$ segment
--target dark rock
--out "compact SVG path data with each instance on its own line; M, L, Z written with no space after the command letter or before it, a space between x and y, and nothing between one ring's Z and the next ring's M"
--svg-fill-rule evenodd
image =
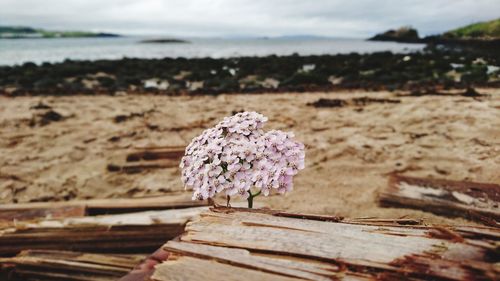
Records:
M239 110L232 110L231 114L234 115L240 113L245 112L245 110L241 109Z
M363 97L359 97L361 98L356 98L352 99L352 101L355 105L362 106L372 103L390 103L394 104L401 103L401 100L397 99L391 99L377 98Z
M241 93L328 91L335 89L402 90L422 89L437 87L441 89L463 89L467 86L476 87L494 87L500 83L495 81L496 73L488 73L487 65L500 65L500 57L490 53L480 55L456 49L429 47L424 53L394 54L390 52L381 52L369 54L350 54L301 56L295 55L281 56L226 58L194 58L134 59L83 61L67 60L61 63L37 65L30 63L18 66L0 66L0 94L13 96L32 95L41 95L114 94L119 91L135 94L151 93L164 95ZM169 87L165 89L145 89L144 80L157 79L168 81ZM263 82L268 78L280 81L276 89ZM460 74L461 81L450 79L449 74L453 70ZM192 91L188 82L203 82L202 86ZM89 90L86 80L98 80L98 85ZM304 65L316 65L313 70L303 71ZM482 65L473 62L480 56L486 62ZM450 64L461 64L460 68L454 69ZM105 73L104 77L95 75L99 73ZM430 93L418 93L414 95L425 95Z
M359 98L354 98L349 100L335 99L328 99L322 98L317 101L312 103L308 103L308 105L316 107L342 107L347 105L364 106L368 104L375 103L389 103L393 104L402 102L398 99L373 98L367 97L361 97ZM362 110L357 110L360 111Z
M383 33L375 35L375 36L368 39L368 40L375 41L389 41L400 42L415 43L420 42L420 38L416 29L409 27L402 27L396 30L389 30Z
M411 96L417 97L424 96L443 96L450 95L452 94L445 93L440 91L435 88L429 87L431 88L416 88L411 90L410 95Z
M58 79L54 79L50 77L46 77L36 81L36 82L33 83L33 87L38 90L49 89L54 88L58 86Z
M322 98L317 101L312 103L308 103L308 105L313 106L317 108L328 107L342 107L346 105L347 104L345 100L337 99L328 99Z
M115 86L115 79L114 79L110 77L98 77L97 80L98 80L101 87L108 88Z
M64 117L59 113L53 110L49 110L41 116L43 122L46 122L47 124L51 122L55 122L63 120Z
M113 136L109 138L108 141L111 142L116 142L120 140L122 138L119 136Z
M125 115L118 115L114 117L114 121L115 123L119 123L124 122L132 118L139 117L143 117L143 114L135 113L131 113L133 114Z
M153 109L142 112L135 113L131 113L126 115L121 114L114 117L114 119L113 119L115 123L119 123L127 121L127 120L139 117L143 117L147 114L151 113L155 111L154 109Z
M43 102L39 102L38 104L30 107L30 109L42 110L47 109L51 109L53 108L48 105L44 104Z
M44 126L49 124L53 122L56 122L64 120L65 118L63 115L51 109L41 113L40 113L36 115L30 120L29 125L33 127L34 126L38 125L40 126Z
M107 166L107 170L110 172L117 172L121 171L121 167L117 165L112 164L108 164Z
M330 84L330 83L327 76L321 74L311 73L296 73L289 77L290 78L284 80L281 84L284 86L309 85L325 85Z
M460 95L467 97L481 97L485 95L481 94L474 89L475 88L469 87Z

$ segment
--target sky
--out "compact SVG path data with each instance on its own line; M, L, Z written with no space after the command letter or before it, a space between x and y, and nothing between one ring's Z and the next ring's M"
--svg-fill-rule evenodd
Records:
M168 35L184 37L283 36L298 35L315 35L319 36L365 38L388 29L409 25L417 28L421 35L437 34L460 26L480 21L494 19L500 17L500 0L393 0L389 1L377 0L197 0L0 0L0 25L22 25L57 30L85 30L117 33L127 35Z

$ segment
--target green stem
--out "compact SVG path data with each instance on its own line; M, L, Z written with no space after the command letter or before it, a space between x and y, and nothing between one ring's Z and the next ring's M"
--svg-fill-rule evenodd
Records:
M253 208L253 196L251 195L247 198L248 204L248 208ZM248 191L249 193L251 192L249 191Z
M255 194L253 194L249 191L247 191L249 195L248 199L247 197L248 204L248 208L253 208L253 198L256 197L261 194L261 191L260 191Z

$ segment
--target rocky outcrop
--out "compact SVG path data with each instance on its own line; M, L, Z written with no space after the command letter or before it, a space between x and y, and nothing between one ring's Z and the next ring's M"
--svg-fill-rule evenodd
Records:
M389 41L400 42L415 43L420 41L420 38L417 30L411 27L402 27L396 30L389 30L383 33L378 34L373 37L368 39L368 40L375 41Z
M181 43L191 43L188 41L179 39L171 38L163 38L161 39L149 39L140 41L139 43L147 43L164 44Z

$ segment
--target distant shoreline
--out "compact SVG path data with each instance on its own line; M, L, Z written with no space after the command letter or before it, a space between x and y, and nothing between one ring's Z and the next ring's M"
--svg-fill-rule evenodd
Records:
M75 31L54 31L29 27L5 26L0 26L0 39L48 39L71 38L108 38L121 37L121 35L111 33L101 32Z
M7 37L0 37L0 40L20 40L39 39L74 39L83 38L81 39L90 38L100 38L104 39L109 38L111 39L116 38L121 38L125 36L119 35L91 35L89 36L75 36L55 37Z

